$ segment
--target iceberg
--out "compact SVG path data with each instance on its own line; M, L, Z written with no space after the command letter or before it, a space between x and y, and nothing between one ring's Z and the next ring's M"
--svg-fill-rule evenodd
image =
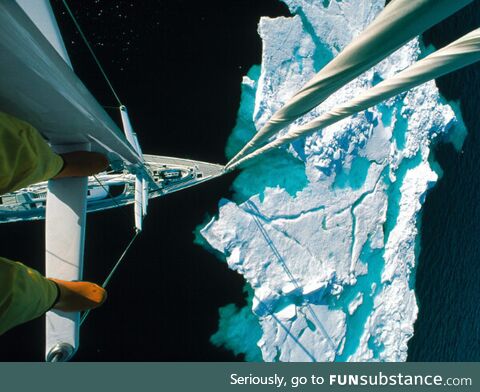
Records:
M247 283L248 309L238 309L231 305L221 310L220 329L211 340L238 353L246 353L246 360L283 361L405 361L407 357L407 342L413 335L413 327L418 311L414 288L414 279L421 208L427 192L441 174L431 157L432 143L442 140L461 145L465 130L457 109L443 100L433 82L429 82L294 143L287 148L275 151L241 171L233 183L234 200L220 200L218 215L199 230L208 246L221 253L231 269L243 275ZM261 18L258 29L263 42L262 65L253 67L242 82L242 98L237 124L226 147L230 158L276 110L371 22L384 5L384 0L350 0L336 1L284 0L293 17ZM429 52L415 39L344 87L292 126L305 123L405 68Z

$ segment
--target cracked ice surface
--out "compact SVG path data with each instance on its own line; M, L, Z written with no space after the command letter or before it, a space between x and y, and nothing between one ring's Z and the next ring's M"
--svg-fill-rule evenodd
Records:
M224 254L230 268L242 274L252 289L252 310L260 323L262 336L257 343L264 361L406 361L407 343L412 336L417 307L411 276L415 267L418 218L427 189L435 183L437 176L428 160L432 141L462 127L452 108L442 102L434 83L430 82L308 137L304 143L295 143L285 152L303 164L307 182L293 192L280 187L266 187L258 194L249 194L244 202L220 201L218 215L202 229L201 233L210 246ZM297 90L362 30L383 7L384 0L355 0L331 1L327 8L320 1L302 0L285 0L294 16L290 18L261 18L258 31L263 41L262 67L259 75L245 77L238 125L232 137L242 138L243 127L252 120L257 130ZM416 60L421 52L418 40L413 41L346 86L301 120L307 121L404 68ZM278 155L263 157L261 168L255 165L244 170L250 177L239 176L234 186L237 193L249 187L247 177L267 181ZM285 166L281 174L287 178L299 174Z

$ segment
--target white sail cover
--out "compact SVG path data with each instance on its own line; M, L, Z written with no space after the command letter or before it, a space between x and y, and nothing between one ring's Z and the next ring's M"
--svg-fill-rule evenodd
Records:
M48 0L15 0L21 6L23 10L56 50L68 65L72 68L69 56L67 52L59 29L57 24L51 7Z
M247 154L259 147L270 137L317 106L337 90L386 57L404 44L429 28L457 11L474 0L393 0L385 8L365 30L296 94L277 112L271 118L227 165L226 169L232 169L234 164Z
M142 166L141 158L109 116L85 87L62 57L17 3L10 0L0 0L0 109L32 123L53 145L91 143L92 150L109 154L110 159L119 159L133 166ZM23 5L36 16L37 1L23 1Z
M437 51L397 74L373 87L358 97L345 104L336 107L314 120L302 126L292 129L285 135L280 137L240 159L230 167L232 169L266 152L335 123L347 117L364 110L396 95L428 81L469 65L480 60L480 28L464 36L445 47Z

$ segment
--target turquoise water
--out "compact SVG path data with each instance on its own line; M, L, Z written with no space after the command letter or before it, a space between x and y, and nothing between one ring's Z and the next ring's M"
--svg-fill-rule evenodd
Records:
M245 361L262 361L262 357L261 352L257 345L262 335L262 332L258 321L258 317L252 313L251 308L253 295L252 290L246 287L245 292L248 299L246 307L240 308L233 304L227 305L219 309L219 327L217 332L211 337L210 341L215 345L219 347L224 347L230 350L236 355L241 354L245 354Z
M258 194L262 200L264 188L273 187L280 187L293 196L307 185L308 181L306 176L304 163L282 150L278 149L270 152L263 157L252 166L248 167L241 171L234 181L232 188L234 192L233 200L239 204L253 195ZM228 159L232 158L239 149L249 141L256 131L252 118L252 114L254 111L255 97L256 89L244 84L242 90L240 106L237 119L237 122L227 143L226 150L226 154ZM260 75L260 66L253 66L248 73L247 76L254 81L257 82Z
M339 298L334 297L330 297L329 302L329 306L334 309L342 309L347 316L346 322L347 326L346 341L342 354L336 356L335 361L340 362L346 361L357 349L368 317L371 313L374 299L381 287L381 274L383 270L384 263L383 258L383 251L377 250L372 250L367 242L360 257L360 261L368 265L368 274L359 277L355 286L347 286ZM348 306L360 292L363 296L363 302L351 316L348 312ZM373 345L372 349L377 356L381 348Z
M366 157L356 156L352 161L351 166L349 170L345 170L344 168L340 168L340 172L335 177L334 187L342 189L348 187L354 190L360 189L364 183L367 176L368 172L371 163Z

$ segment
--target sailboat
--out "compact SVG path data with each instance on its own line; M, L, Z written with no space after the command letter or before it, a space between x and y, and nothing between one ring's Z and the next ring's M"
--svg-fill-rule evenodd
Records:
M0 223L45 219L46 233L46 276L67 280L82 280L86 219L86 214L133 204L136 233L142 231L142 222L148 211L148 200L188 188L220 176L223 172L222 165L180 158L143 154L137 136L133 130L126 107L120 103L118 108L122 121L123 131L119 128L79 79L74 72L49 0L0 0L0 109L29 122L43 135L57 153L82 150L100 152L108 156L111 169L94 177L49 180L0 197ZM46 314L46 338L45 357L47 361L68 361L79 347L80 314L51 311Z
M145 190L144 194L151 199L182 190L209 180L221 175L224 166L204 162L180 158L143 154L144 163L156 185ZM117 170L101 173L94 177L90 177L87 185L86 208L87 213L100 211L135 204L136 176L125 169ZM47 180L2 196L0 203L0 223L36 220L45 218L46 205L49 186Z

